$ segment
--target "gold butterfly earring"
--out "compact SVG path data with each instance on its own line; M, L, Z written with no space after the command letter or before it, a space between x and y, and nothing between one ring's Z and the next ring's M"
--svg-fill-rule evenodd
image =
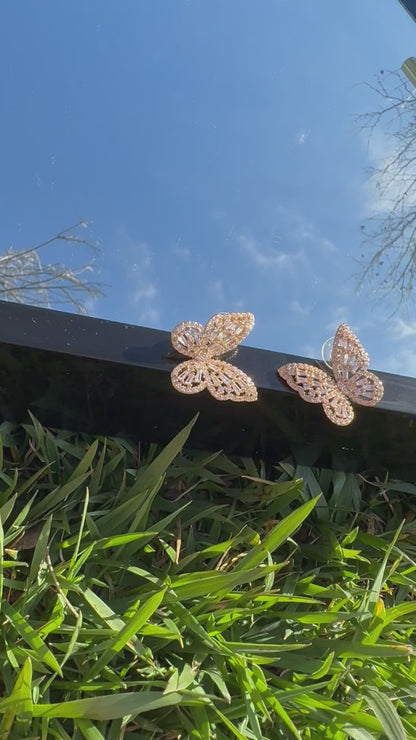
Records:
M310 403L321 403L326 416L335 424L344 426L350 424L354 417L353 407L348 399L360 405L367 406L374 406L383 398L384 390L382 381L375 375L368 371L369 357L357 338L349 327L345 324L341 324L338 328L334 337L331 351L330 364L333 374L333 378L327 373L315 366L305 363L289 363L278 368L277 372L287 383L291 388L298 392L302 399Z
M252 379L241 370L219 358L237 347L242 340L248 335L254 325L254 316L250 313L220 313L211 317L204 326L196 322L186 321L177 325L171 332L171 343L178 352L191 358L177 365L171 372L171 382L175 389L184 394L193 394L198 393L206 388L216 400L247 401L257 401L257 389Z

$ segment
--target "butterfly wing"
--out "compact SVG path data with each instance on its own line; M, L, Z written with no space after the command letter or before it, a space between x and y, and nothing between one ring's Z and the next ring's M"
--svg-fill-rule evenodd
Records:
M337 425L348 425L354 417L353 409L347 398L328 374L315 366L304 363L290 363L279 368L277 372L287 383L293 389L300 395L302 399L310 403L319 403L323 405L323 409L328 418Z
M211 395L218 400L229 400L238 402L242 401L249 402L256 401L258 396L256 387L252 379L240 369L228 363L221 360L209 360L206 364L206 386Z
M323 409L329 420L338 425L345 426L351 423L354 418L354 410L346 395L339 390L335 384L328 391L325 399L323 403Z
M193 358L197 352L197 350L204 328L199 322L185 321L175 326L171 333L171 341L174 348L180 353Z
M237 347L245 338L254 326L254 314L248 313L222 313L216 314L210 318L204 328L198 344L198 355L208 358L213 358L230 351Z
M368 371L369 357L356 336L346 324L342 324L338 329L334 338L331 354L331 363L336 383L339 389L353 401L363 406L374 406L380 401L384 393L383 382L375 375Z
M179 364L171 371L171 381L174 388L178 391L185 394L195 394L200 392L207 387L207 367L205 362L190 359Z

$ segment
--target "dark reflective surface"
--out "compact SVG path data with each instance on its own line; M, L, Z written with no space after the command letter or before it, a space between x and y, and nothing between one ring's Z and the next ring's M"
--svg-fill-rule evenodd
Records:
M4 420L26 420L28 407L44 424L98 434L123 435L135 440L167 442L199 411L200 417L191 437L191 446L212 450L223 449L226 453L262 458L269 467L292 453L299 464L316 464L351 471L373 470L382 476L387 469L393 475L404 478L416 474L415 446L416 384L415 380L384 374L385 398L376 409L355 407L356 419L349 427L341 428L329 423L321 409L303 402L279 382L273 368L297 358L291 356L242 347L233 361L255 378L260 392L258 403L239 403L214 401L206 391L195 396L183 396L172 389L169 376L172 364L163 359L170 346L169 335L163 332L39 309L0 303L0 414Z

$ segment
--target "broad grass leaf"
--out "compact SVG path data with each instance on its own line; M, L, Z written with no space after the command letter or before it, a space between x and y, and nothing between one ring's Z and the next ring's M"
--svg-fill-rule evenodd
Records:
M225 670L225 679L218 670L212 669L206 669L202 672L209 677L215 685L226 702L230 704L231 702L231 696L227 684L228 676Z
M329 671L332 665L334 657L334 652L330 652L323 662L321 667L310 675L313 679L318 680L324 677Z
M347 735L349 737L353 740L377 740L378 735L376 736L371 734L366 730L362 728L357 727L353 725L344 725L343 729Z
M188 710L191 718L191 738L197 740L212 740L211 724L209 720L207 712L204 705L190 707Z
M103 623L115 632L120 633L126 626L126 622L114 612L108 604L89 588L80 590L79 594ZM142 656L146 655L146 650L136 636L132 636L129 642L130 647L137 655Z
M49 717L100 720L108 720L121 718L127 715L136 716L144 712L153 712L160 709L181 704L192 704L203 700L195 697L187 698L178 693L171 693L166 695L157 691L144 691L140 692L128 692L121 694L111 694L98 697L63 702L52 704L38 704L33 706L33 717Z
M387 491L396 491L412 495L416 495L416 485L408 482L402 481L389 481L382 487Z
M151 490L165 473L168 467L179 453L186 443L193 427L198 417L198 413L165 447L152 463L146 468L144 472L140 471L130 491L133 495L137 491Z
M339 523L343 522L351 512L358 512L360 509L362 493L356 477L353 473L346 473L339 471L334 471L332 474L333 493L328 503L333 512L334 520Z
M249 655L261 655L272 656L278 653L283 653L297 650L301 650L308 646L308 644L296 643L284 643L280 644L266 643L236 642L226 641L226 646L230 651L236 654Z
M93 498L97 494L100 489L102 481L102 474L104 466L106 456L107 448L107 441L108 440L104 439L102 449L99 456L98 460L95 465L91 478L89 485L90 494Z
M61 668L54 655L39 635L17 609L7 602L3 602L2 607L2 612L7 618L9 622L23 639L26 643L34 652L38 661L46 665L61 676L62 676Z
M1 518L0 519L0 613L3 600L3 583L4 579L3 572L4 568L3 564L4 556L4 533Z
M76 728L82 733L82 737L86 740L106 740L105 736L98 730L97 726L87 719L76 719L74 722Z
M240 560L234 570L245 570L255 567L267 559L267 554L273 552L291 536L303 522L314 508L318 499L318 497L306 502L276 525L264 538L262 542L254 547L245 557Z
M216 713L218 716L226 726L233 734L238 740L247 740L247 737L241 733L238 729L228 717L217 708L215 708Z
M7 498L4 503L0 508L0 521L5 525L10 515L14 508L17 498L18 494L17 493ZM16 469L15 473L16 483L18 478L18 472Z
M277 698L274 692L268 684L264 673L260 667L256 665L251 665L252 677L255 691L261 696L266 706L272 710L281 720L284 725L290 730L290 737L294 737L298 740L302 740L301 736L289 715Z
M187 426L174 437L151 464L143 472L139 469L135 481L128 492L128 498L121 506L100 518L99 523L100 531L105 533L119 527L135 513L134 529L144 528L151 505L162 484L164 475L168 467L184 446L197 419L197 414Z
M16 716L27 717L31 715L32 711L32 697L31 693L32 687L32 666L29 657L24 663L21 670L18 675L10 695L0 700L0 712L3 716L0 725L1 738L7 738L13 725L14 720Z
M411 602L405 602L389 608L385 610L384 615L384 625L386 626L392 622L397 621L403 617L416 611L416 601Z
M97 438L92 443L87 450L85 454L78 464L74 469L69 477L68 482L78 478L82 475L90 471L94 458L97 452L99 442Z
M233 571L226 573L218 571L200 572L196 571L191 574L185 574L171 581L170 587L181 601L206 596L212 594L217 601L237 587L266 577L270 573L274 573L281 569L286 563L269 566L261 566L242 571Z
M181 624L183 630L186 626L201 643L201 651L206 653L205 648L208 648L213 654L226 655L232 655L231 651L226 646L226 645L213 637L207 632L197 619L175 596L169 602L171 610Z
M40 565L44 562L48 552L48 544L51 526L52 524L52 513L44 523L38 538L33 555L28 577L28 585L37 581Z
M154 531L150 531L135 533L129 533L109 536L98 540L93 543L93 549L96 551L112 548L117 548L133 542L142 547L154 538L158 533L156 530Z
M162 602L166 591L163 590L151 596L141 604L133 616L128 620L124 626L116 636L106 643L105 649L103 653L93 666L86 678L87 680L100 673L103 668L123 649L126 644L140 629L145 624Z
M362 610L369 611L374 615L380 596L380 592L382 588L385 576L385 573L389 557L400 534L403 525L403 521L397 530L393 539L389 544L387 548L380 567L367 598L363 602L361 608Z
M194 682L197 671L197 668L192 668L190 665L185 663L181 672L179 673L177 669L175 669L172 675L169 679L166 687L163 694L180 691L188 688Z
M368 703L382 726L384 732L389 739L400 740L407 740L407 736L399 715L396 708L393 703L386 694L381 692L373 686L365 689L363 693Z
M316 516L323 521L329 521L330 515L327 501L322 491L322 488L313 471L311 468L303 465L298 465L294 474L295 479L302 479L304 484L304 489L308 497L311 498L316 499L317 504L316 509Z
M61 662L62 668L64 665L76 650L76 644L78 640L83 621L83 616L81 611L79 611L77 617L76 622L69 640L68 646L64 656Z
M86 480L90 474L86 473L77 477L73 477L61 486L54 489L51 493L46 496L36 505L31 510L31 519L34 520L45 515L49 511L55 508L60 504L82 485Z
M326 650L334 652L335 656L347 658L384 658L407 659L414 654L413 646L404 644L391 642L390 643L384 642L372 644L356 641L349 641L341 639L335 639L315 638L311 640L311 648L307 648L306 651L314 655L324 654Z

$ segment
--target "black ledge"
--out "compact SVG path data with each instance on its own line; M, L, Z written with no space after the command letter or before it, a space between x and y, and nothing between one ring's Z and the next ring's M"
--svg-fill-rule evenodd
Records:
M384 383L386 393L377 408L356 407L356 418L350 426L342 428L329 423L319 406L307 404L280 382L275 369L286 362L300 360L292 355L241 346L233 361L256 381L260 399L255 403L217 402L206 391L194 396L183 396L172 389L169 376L173 364L167 357L171 351L170 336L167 332L0 301L0 413L3 420L24 421L29 408L42 423L52 427L113 436L125 436L136 441L168 442L199 410L200 417L189 442L192 447L263 459L270 466L292 454L299 464L323 466L352 471L372 470L382 476L386 470L396 477L407 478L416 476L416 379L378 372Z
M399 0L400 4L405 8L414 21L416 21L416 0Z

